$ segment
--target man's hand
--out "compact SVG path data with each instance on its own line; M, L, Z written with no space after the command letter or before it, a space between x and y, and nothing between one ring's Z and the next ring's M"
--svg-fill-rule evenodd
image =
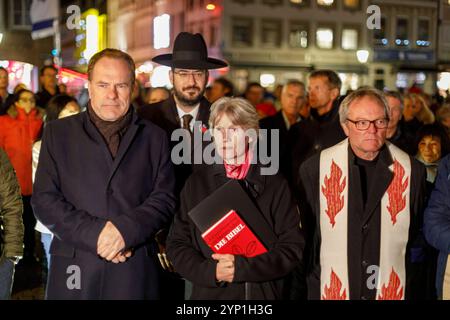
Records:
M132 256L132 251L130 250L123 253L118 253L118 254L111 262L115 263L116 264L125 262L126 260Z
M213 259L218 261L216 268L216 277L217 281L222 281L231 283L233 281L235 269L234 262L235 260L234 255L226 254L213 254L212 257Z
M108 221L99 236L97 244L97 253L103 258L111 262L125 247L125 243L123 238L118 229L109 221Z

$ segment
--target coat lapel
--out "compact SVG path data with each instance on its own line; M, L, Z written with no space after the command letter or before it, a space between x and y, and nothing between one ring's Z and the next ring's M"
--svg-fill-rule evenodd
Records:
M119 166L122 160L130 146L139 128L139 120L137 114L133 111L132 119L131 123L125 134L120 142L118 151L113 163L108 180L108 185L111 180Z
M82 116L83 118L83 125L86 132L90 138L97 146L94 150L98 150L101 149L101 151L105 160L105 162L104 163L108 165L108 168L111 168L113 164L113 160L110 152L105 141L98 130L90 119L87 111L84 111Z
M286 127L286 123L283 116L282 111L280 110L275 117L276 127L280 128L280 135L283 136L287 136L288 132L288 128Z
M381 200L385 193L391 182L393 177L393 173L389 170L389 166L393 163L388 147L384 145L380 153L380 157L376 165L374 177L376 177L373 181L368 192L368 197L366 206L364 212L364 219L363 223L365 223L371 218L377 207L381 202Z
M210 114L210 104L206 98L202 98L202 99L200 102L199 111L196 118L196 121L201 121L204 125L208 127L208 123Z
M177 129L181 127L175 100L172 94L163 104L162 107L162 112L166 121L168 121L170 128L169 132L172 132Z

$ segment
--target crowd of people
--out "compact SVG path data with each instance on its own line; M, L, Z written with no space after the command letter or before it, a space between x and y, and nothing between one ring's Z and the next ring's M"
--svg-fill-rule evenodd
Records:
M128 54L116 49L105 49L91 58L88 69L88 100L86 104L67 93L65 87L58 85L57 69L47 65L40 70L40 91L35 93L22 85L8 93L8 71L0 67L0 299L10 299L15 265L19 263L41 263L48 272L45 289L47 299L282 299L363 300L450 299L450 272L448 260L450 241L450 96L428 95L415 85L408 90L382 91L366 86L342 95L342 82L334 70L314 70L308 76L307 83L292 79L269 92L258 83L250 82L241 94L226 77L209 79L209 70L227 67L226 61L209 57L202 35L183 32L176 37L172 53L154 57L153 62L170 67L171 90L164 88L142 89L135 77L135 63ZM258 215L273 235L273 240L264 244L266 252L252 257L241 254L214 252L203 239L203 233L190 217L191 211L230 181L236 181L254 205ZM279 171L273 175L262 174L266 164L258 156L257 147L265 143L279 158ZM196 152L204 153L210 147L205 141L212 141L214 155L220 159L219 163L175 162L174 154L191 160ZM45 254L37 258L37 233ZM188 144L180 152L178 131ZM232 209L237 200L231 197L222 200ZM248 131L256 132L256 136L247 136ZM277 135L262 135L276 130Z

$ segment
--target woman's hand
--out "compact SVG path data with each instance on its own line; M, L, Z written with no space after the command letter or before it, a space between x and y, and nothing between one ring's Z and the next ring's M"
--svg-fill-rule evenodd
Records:
M234 255L226 254L213 254L212 257L213 259L218 261L216 268L216 277L217 281L222 281L231 283L233 281L234 275L235 270L234 263L235 260Z

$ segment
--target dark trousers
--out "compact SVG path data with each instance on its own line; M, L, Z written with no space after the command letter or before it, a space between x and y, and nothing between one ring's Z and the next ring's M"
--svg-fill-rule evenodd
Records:
M30 258L34 257L35 253L35 247L36 243L35 236L35 229L36 221L30 201L32 196L22 196L23 204L23 209L24 209L23 213L24 233L24 258Z

